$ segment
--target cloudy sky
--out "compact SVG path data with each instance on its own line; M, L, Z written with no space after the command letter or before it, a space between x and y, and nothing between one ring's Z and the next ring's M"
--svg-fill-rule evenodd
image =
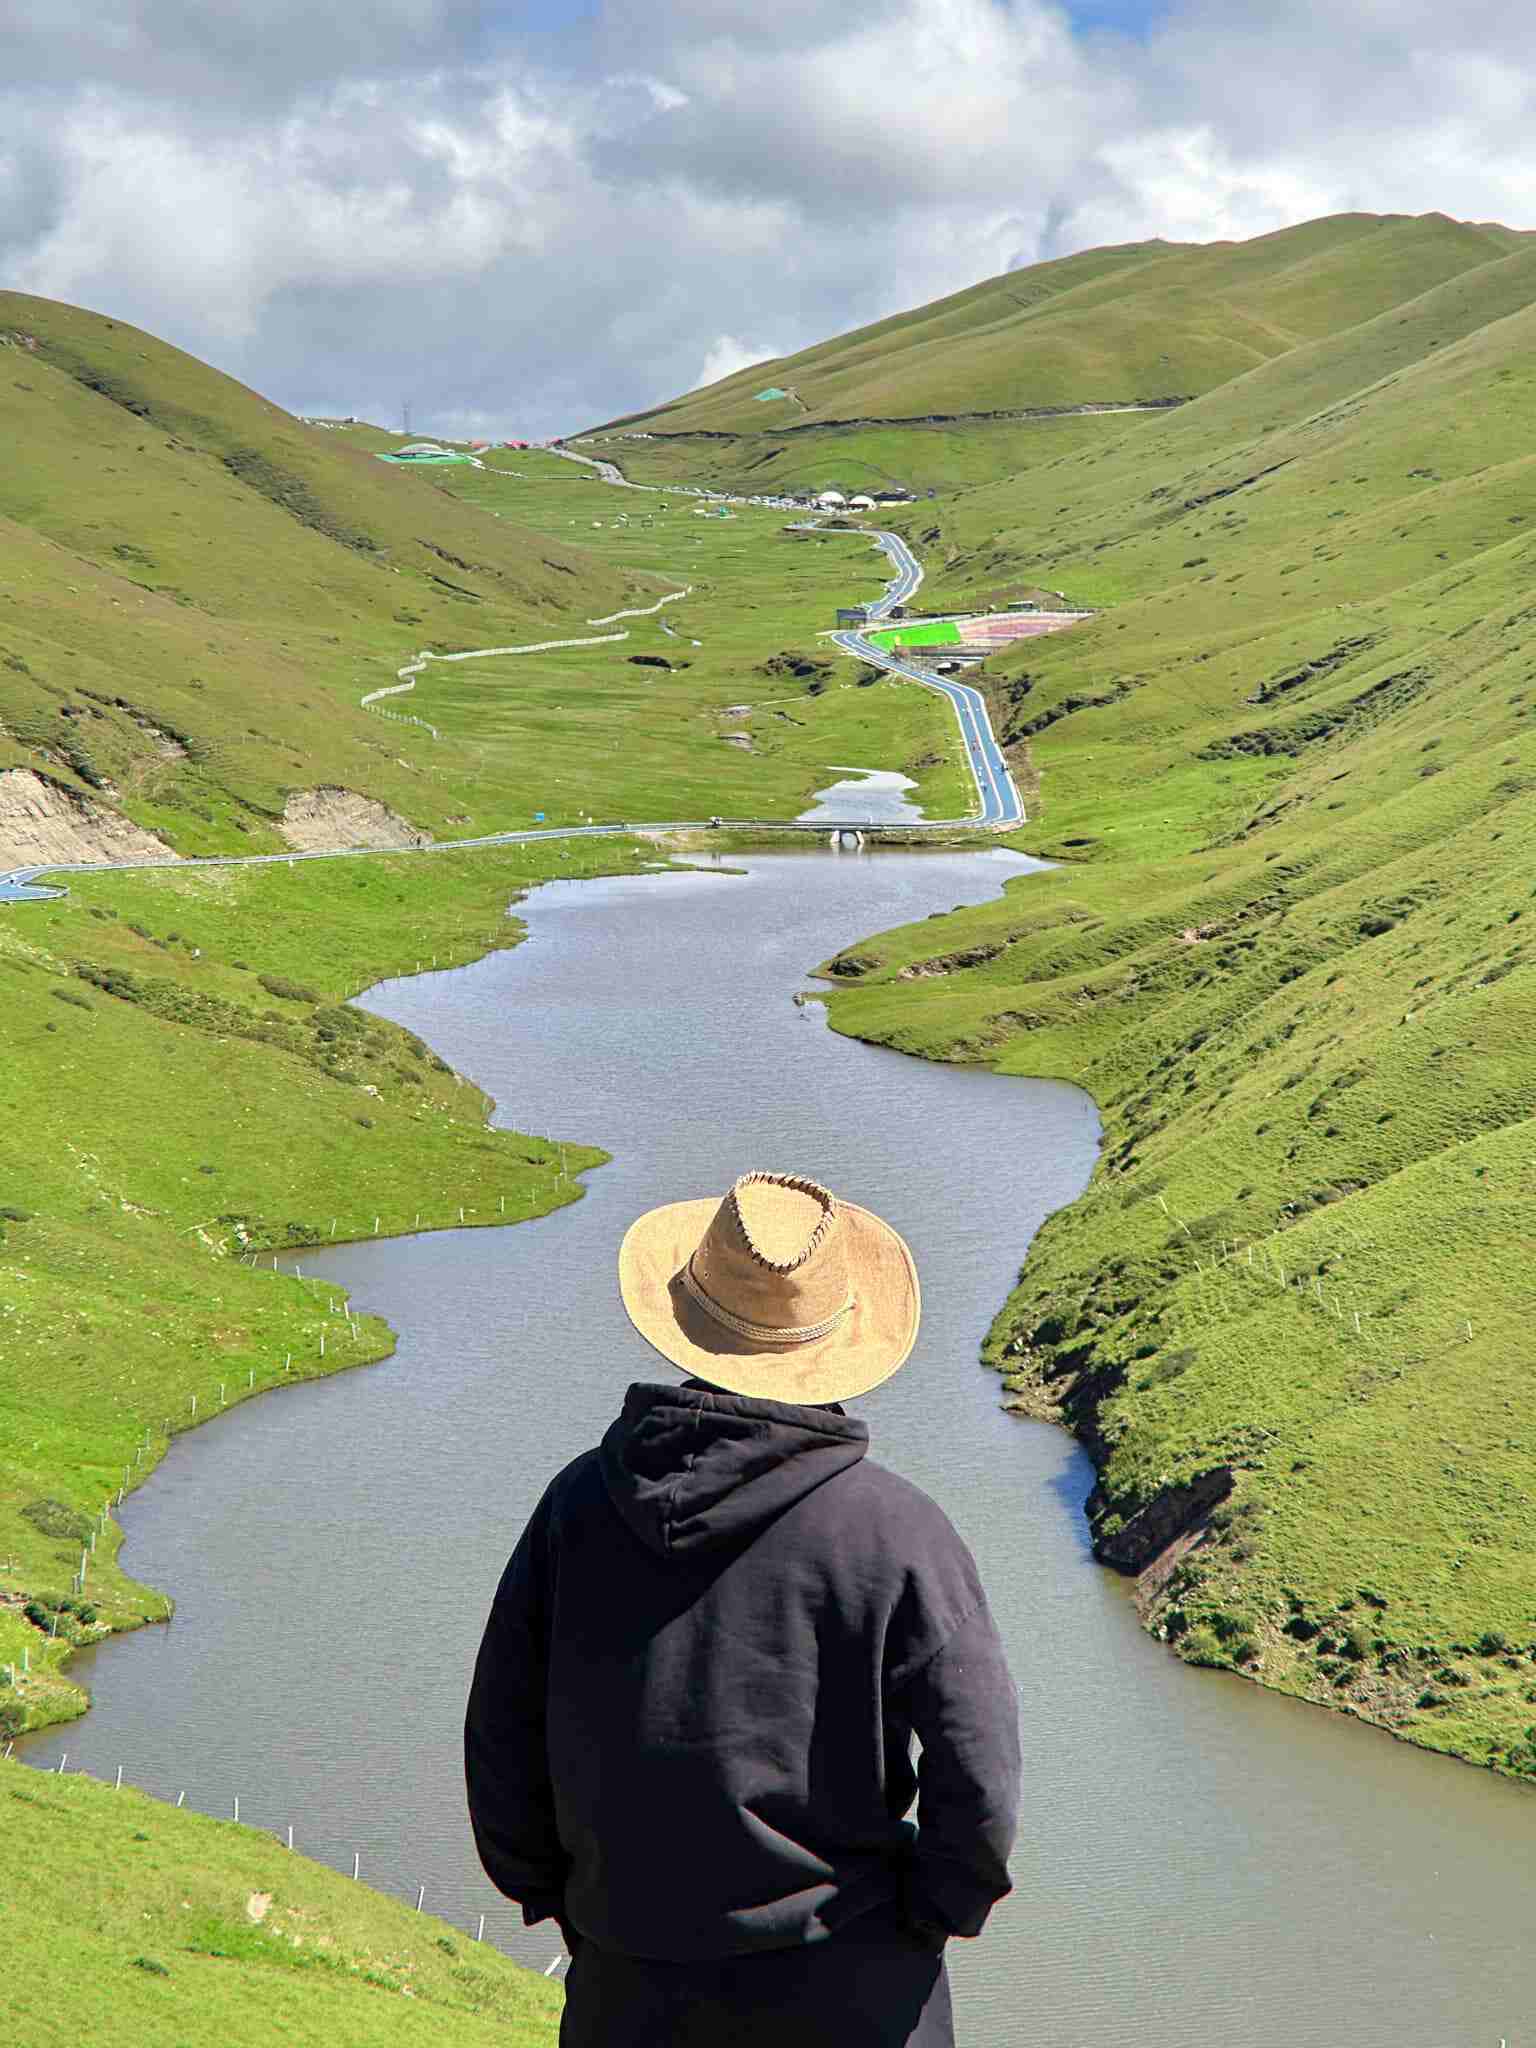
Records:
M409 396L416 427L447 433L568 431L1008 269L1107 241L1241 237L1336 210L1430 211L1536 227L1536 10L1500 0L1010 0L120 0L0 0L0 283L116 313L199 353L294 409L397 420Z

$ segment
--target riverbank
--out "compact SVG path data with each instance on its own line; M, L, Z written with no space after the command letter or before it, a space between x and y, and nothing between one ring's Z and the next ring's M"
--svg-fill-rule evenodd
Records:
M613 1280L614 1248L634 1215L678 1188L704 1191L747 1163L801 1162L890 1217L913 1247L924 1282L924 1329L906 1369L862 1403L877 1457L941 1501L974 1549L1020 1688L1031 1797L1012 1898L954 1964L964 2038L1006 2042L1025 1999L1051 2044L1133 2036L1148 2048L1245 2036L1261 2048L1321 2039L1357 1988L1360 1954L1378 1957L1381 1984L1362 2023L1369 2048L1425 2048L1468 2031L1495 2042L1536 1993L1519 1921L1530 1819L1521 1787L1429 1760L1295 1701L1193 1672L1140 1631L1125 1585L1092 1562L1080 1511L1093 1474L1069 1436L1010 1417L975 1358L1035 1220L1082 1193L1097 1151L1098 1117L1078 1089L893 1054L826 1031L817 1005L795 1006L807 966L844 940L996 895L1009 855L808 854L538 891L523 908L530 942L450 975L386 983L362 1001L424 1039L539 1129L582 1128L614 1152L578 1205L515 1233L447 1232L314 1253L313 1271L387 1319L400 1338L392 1359L247 1408L176 1446L156 1482L124 1507L131 1561L180 1600L176 1626L115 1640L82 1668L98 1697L86 1721L27 1743L30 1759L126 1780L207 1813L295 1829L302 1849L413 1904L420 1884L441 1916L542 1971L557 1954L548 1929L525 1934L480 1873L463 1821L458 1725L474 1647L509 1548L550 1474L601 1436L630 1378L655 1379L659 1364L627 1325ZM708 972L728 942L733 972Z
M0 913L9 1060L0 1084L0 1218L5 1264L0 1313L0 1736L77 1716L88 1702L63 1671L69 1655L113 1632L168 1618L169 1602L121 1570L115 1505L153 1471L174 1437L253 1395L388 1356L394 1335L378 1317L353 1314L342 1291L276 1269L278 1251L536 1217L580 1198L580 1175L607 1156L593 1147L488 1127L491 1100L418 1037L351 1008L347 999L383 977L463 963L521 939L507 904L544 881L634 870L657 856L634 841L572 841L449 855L269 868L72 876L69 897Z
M1462 579L1452 635L1444 611L1380 602L1310 641L1291 622L1190 649L1156 604L1129 607L992 680L996 721L1043 772L1029 846L1065 864L993 904L864 940L829 963L834 1028L908 1052L1077 1081L1100 1103L1106 1143L1089 1192L1042 1229L986 1347L1014 1401L1070 1425L1099 1468L1088 1514L1098 1558L1135 1577L1144 1622L1190 1664L1225 1669L1519 1779L1536 1779L1535 1440L1529 1430L1524 1310L1536 1216L1530 1142L1536 1091L1536 957L1527 938L1536 795L1522 653L1503 631L1506 566L1496 559ZM1140 663L1134 716L1093 717L1105 694L1083 689L1113 659ZM1323 679L1332 710L1291 711L1287 692Z

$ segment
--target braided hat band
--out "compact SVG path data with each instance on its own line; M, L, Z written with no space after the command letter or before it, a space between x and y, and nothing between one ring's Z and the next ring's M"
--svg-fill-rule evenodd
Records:
M678 1275L688 1294L703 1311L726 1329L755 1342L799 1345L825 1337L844 1320L855 1305L851 1294L836 1311L819 1322L797 1326L778 1326L752 1322L736 1315L712 1298L697 1279L691 1258Z

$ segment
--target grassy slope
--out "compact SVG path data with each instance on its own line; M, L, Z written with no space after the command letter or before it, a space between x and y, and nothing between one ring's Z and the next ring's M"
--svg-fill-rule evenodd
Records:
M1134 414L987 423L974 416L999 409L1188 397L1228 386L1246 372L1404 306L1437 284L1474 272L1530 241L1506 229L1444 218L1354 214L1311 222L1243 243L1182 246L1153 243L1090 252L1017 271L773 363L765 363L612 427L653 437L605 447L637 478L695 477L750 486L877 488L893 483L944 493L1063 460L1082 473L1080 460L1137 433L1154 415ZM794 392L794 398L758 405L753 394L771 382ZM832 429L827 421L893 422Z
M794 815L817 784L820 762L777 746L749 755L720 744L718 712L749 697L766 638L814 633L853 588L877 589L876 568L784 538L774 517L707 525L682 505L640 534L616 526L617 495L546 456L527 478L460 469L422 474L376 462L371 451L391 436L308 428L230 380L131 327L44 301L0 293L0 415L10 456L0 487L0 769L22 764L125 812L185 853L274 850L283 843L275 825L289 791L328 783L365 792L442 838L575 817L584 808L603 816ZM428 671L405 710L440 724L442 739L363 711L357 702L422 647L444 652L590 635L588 619L651 600L679 580L698 583L702 656L668 641L655 620L629 621L630 639L607 647ZM850 740L828 704L826 760L845 758ZM673 672L633 666L635 653L675 659ZM939 709L911 713L930 735L944 731Z
M1099 448L1155 416L1151 413L1059 414L1023 422L912 423L844 429L819 428L794 434L724 435L662 434L638 440L626 429L582 436L580 449L616 461L628 476L647 482L685 482L725 489L808 495L832 487L849 494L902 488L924 498L929 490L947 496L959 489L1006 477L1069 454Z
M784 359L761 364L627 422L654 430L756 432L825 420L898 419L1040 405L1142 400L1204 392L1304 342L1358 323L1506 250L1506 233L1428 215L1418 218L1359 214L1315 221L1242 243L1184 247L1153 243L1091 252L1026 268ZM753 394L769 383L793 390L801 402L756 403Z
M401 764L397 737L356 706L419 646L458 647L584 630L585 615L629 602L630 581L584 551L491 525L420 477L374 462L139 330L47 301L0 293L0 419L9 452L0 497L7 570L0 596L0 766L32 765L72 788L121 791L122 807L187 850L276 844L271 826L288 790L324 781L364 789L438 831L454 810L452 782ZM183 740L189 758L168 757L147 723Z
M1194 1661L1224 1664L1517 1774L1536 1772L1536 1440L1530 1433L1524 1310L1536 1237L1536 959L1530 939L1536 835L1536 616L1530 605L1536 259L1523 247L1370 322L1295 351L1091 457L979 490L941 509L942 600L1018 577L1111 605L1102 620L990 663L998 719L1039 790L1026 843L1072 863L991 905L861 944L832 1010L837 1026L910 1050L1079 1079L1104 1107L1105 1156L1087 1197L1044 1229L988 1347L1021 1402L1075 1423L1102 1467L1093 1513L1101 1555L1139 1568L1148 1620Z
M503 452L487 458L485 470L454 470L449 488L483 508L549 534L581 533L584 544L638 573L643 565L671 591L691 586L692 594L656 617L624 621L632 636L618 647L437 669L420 679L414 701L449 737L540 764L529 790L553 818L585 791L595 815L611 817L793 816L837 764L901 768L919 783L915 798L934 817L964 817L974 799L952 712L933 692L883 684L815 645L842 603L878 592L887 564L856 532L811 534L787 531L783 514L738 507L728 519L700 516L689 499L622 493L556 456ZM751 752L721 744L726 732L750 736ZM807 657L812 672L796 676L782 657ZM671 662L673 672L636 665L634 656Z
M488 1099L399 1028L334 1007L381 976L468 958L518 937L505 902L530 880L633 865L640 851L618 842L242 870L79 877L67 901L0 910L0 965L8 1053L0 1090L0 1205L24 1214L0 1230L0 1666L31 1660L24 1682L0 1685L0 1731L78 1713L83 1696L59 1671L71 1643L166 1612L162 1600L117 1571L118 1525L101 1510L154 1467L172 1435L227 1402L300 1376L382 1356L392 1341L383 1323L333 1314L334 1291L241 1263L260 1249L314 1242L437 1226L540 1214L578 1195L552 1142L485 1128ZM92 1546L84 1596L98 1611L92 1630L68 1614L45 1629L24 1618L24 1603L68 1599L84 1543ZM570 1144L563 1163L575 1175L603 1155Z
M265 2048L276 2039L299 2048L529 2048L555 2040L560 1990L454 1929L288 1851L259 1831L176 1811L125 1787L120 1793L78 1777L41 1776L15 1763L0 1763L0 1801L6 1850L0 1892L6 1959L0 2002L8 2039L35 2048L170 2048L216 2040L230 2048Z

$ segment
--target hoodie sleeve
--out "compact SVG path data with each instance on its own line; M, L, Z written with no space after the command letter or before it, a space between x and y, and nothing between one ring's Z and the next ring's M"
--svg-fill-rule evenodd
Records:
M465 1719L465 1763L469 1811L478 1853L488 1875L502 1893L522 1904L527 1925L561 1911L568 1861L558 1835L546 1743L546 1715L549 1633L548 1500L535 1512L503 1574L481 1644Z
M994 1622L983 1600L906 1685L903 1703L922 1746L918 1770L917 1836L906 1875L905 1912L915 1927L939 1935L977 1935L993 1905L1012 1889L1006 1863L1016 1829L1021 1774L1017 1698Z

